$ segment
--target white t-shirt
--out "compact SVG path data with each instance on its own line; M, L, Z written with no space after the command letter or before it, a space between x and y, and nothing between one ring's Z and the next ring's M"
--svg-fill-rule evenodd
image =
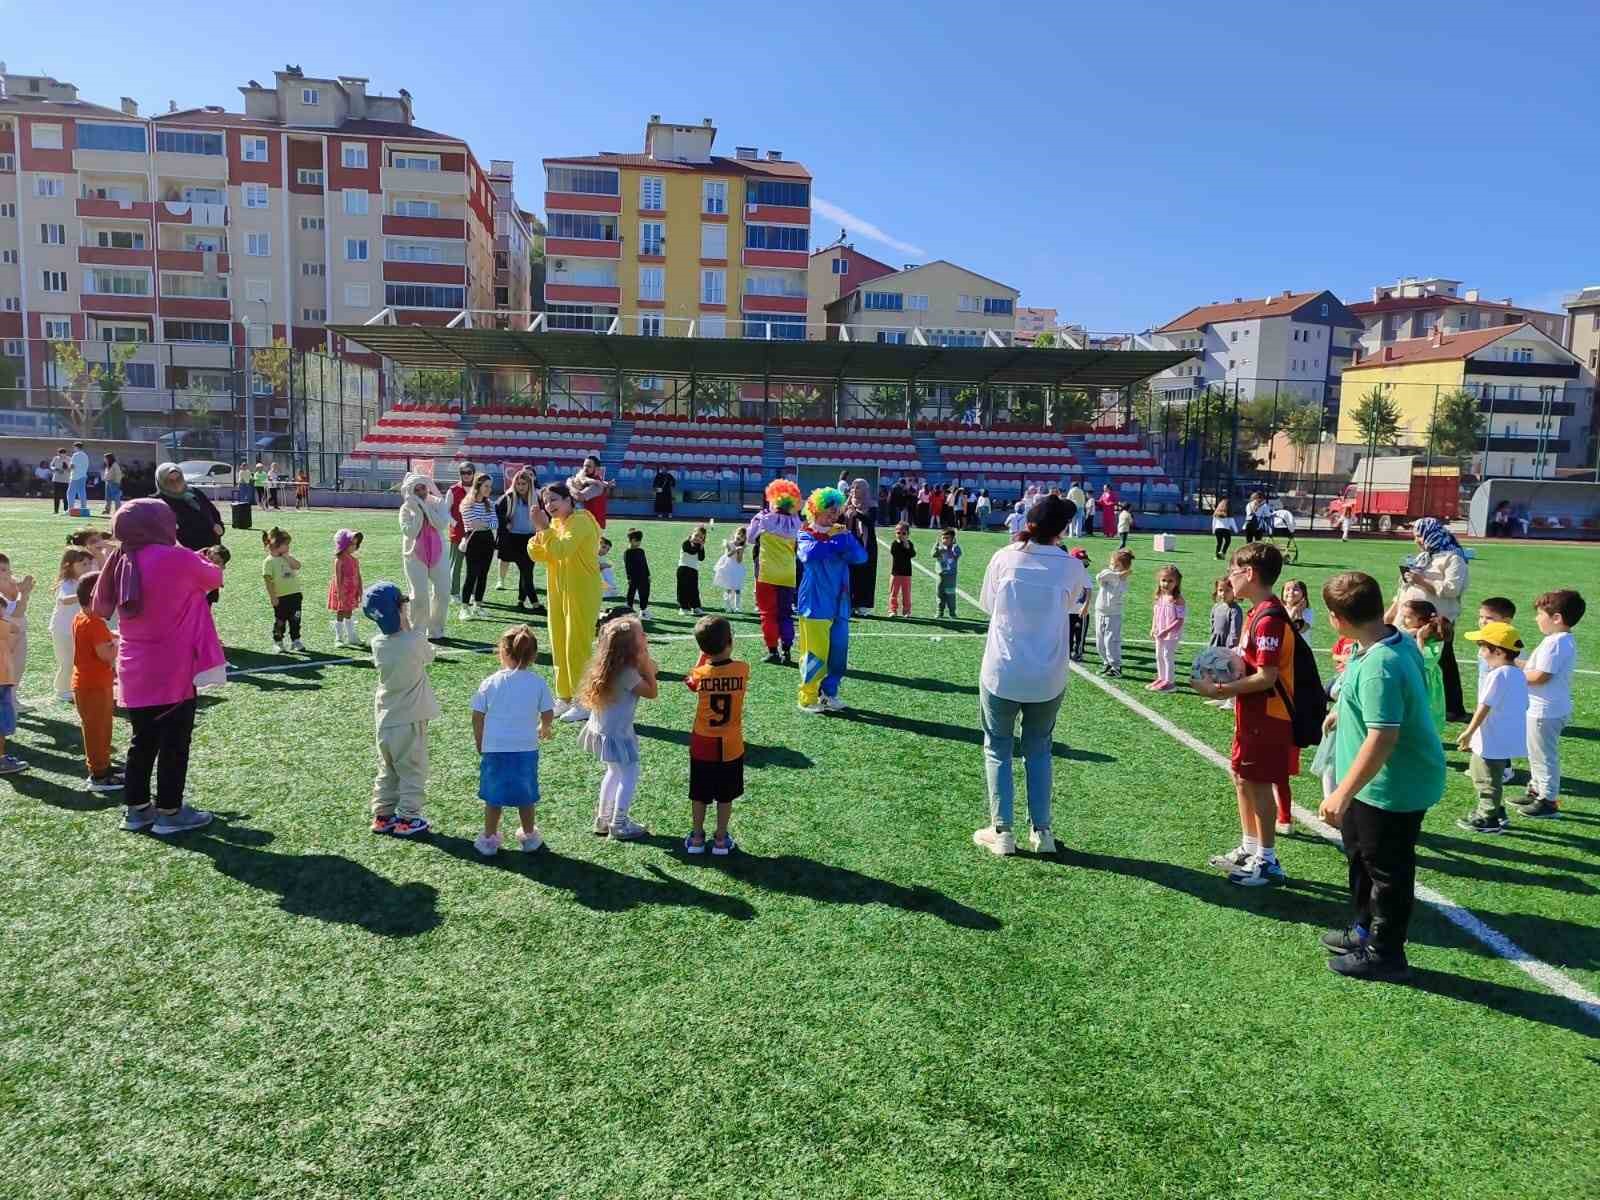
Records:
M485 714L482 753L524 752L538 750L541 715L554 710L554 697L544 679L532 669L502 669L485 679L472 700L472 711Z
M1231 533L1238 533L1237 520L1231 516L1214 516L1212 520L1212 532L1223 531Z
M72 480L87 479L90 468L90 459L88 454L81 449L76 451L71 455L70 464L70 476Z
M1005 525L1008 531L1014 535L1022 530L1026 523L1026 518L1025 514L1014 511L1005 518Z
M1296 529L1294 514L1290 510L1281 508L1272 511L1271 520L1276 530L1286 533L1293 534Z
M1529 704L1529 691L1523 672L1514 666L1503 665L1488 673L1483 691L1478 698L1478 704L1489 706L1491 712L1470 741L1473 752L1486 759L1514 759L1526 756L1526 720Z
M1570 632L1560 632L1544 637L1528 661L1528 669L1548 673L1553 677L1544 684L1528 686L1529 716L1541 719L1570 717L1572 710L1571 684L1576 662L1576 642Z
M1060 547L1023 543L1005 547L990 557L980 595L980 606L991 615L980 676L982 687L994 696L1025 703L1053 700L1065 690L1069 668L1069 615L1081 612L1092 582L1084 565Z

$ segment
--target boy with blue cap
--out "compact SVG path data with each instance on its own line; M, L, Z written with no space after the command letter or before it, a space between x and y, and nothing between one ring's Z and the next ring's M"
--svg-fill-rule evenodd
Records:
M428 777L428 721L443 715L427 678L427 667L434 660L435 648L427 639L425 630L411 628L407 596L393 582L380 581L365 590L362 611L381 631L369 642L378 677L375 705L376 739L379 763L372 799L372 831L406 837L425 833L430 827L422 812Z

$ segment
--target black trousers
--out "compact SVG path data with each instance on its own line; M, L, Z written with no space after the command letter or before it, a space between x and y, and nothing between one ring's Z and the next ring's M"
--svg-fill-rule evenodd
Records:
M680 610L694 610L702 607L699 583L699 572L695 568L680 566L677 570L677 602Z
M462 584L461 599L462 604L481 604L486 587L496 547L496 539L493 532L480 529L469 534L465 543L464 553L466 569Z
M498 556L502 562L512 563L518 571L518 605L538 605L538 596L534 580L534 565L527 551L528 535L510 534L499 538Z
M301 616L303 596L300 592L291 595L280 597L273 605L274 619L272 636L275 642L283 640L286 628L291 640L299 640L301 635Z
M1357 923L1369 930L1371 946L1383 956L1402 956L1415 900L1416 846L1425 811L1392 812L1366 804L1357 798L1345 812L1341 826L1348 862L1349 889Z
M1454 650L1454 624L1448 626L1448 635L1443 639L1440 660L1441 675L1445 699L1445 710L1448 717L1458 720L1467 719L1468 710L1464 707L1464 697L1460 673Z
M649 607L650 588L651 580L649 574L638 576L627 576L627 592L626 603L637 612Z
M52 487L53 513L59 513L67 508L66 500L68 487L67 482L58 482L52 481Z
M1226 529L1214 530L1216 542L1216 557L1220 559L1227 555L1233 536L1232 532Z
M1090 618L1087 614L1069 614L1069 652L1072 659L1079 662L1083 659L1086 636Z
M159 809L170 811L178 809L183 801L197 701L192 697L178 704L131 708L127 711L132 733L127 755L124 800L129 807L137 808L150 804L152 772L156 778L156 802Z

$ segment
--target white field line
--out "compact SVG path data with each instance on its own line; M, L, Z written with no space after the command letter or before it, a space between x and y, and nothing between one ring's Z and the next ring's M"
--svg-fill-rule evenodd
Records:
M1535 957L1467 909L1431 887L1417 883L1416 896L1499 957L1506 960L1548 990L1575 1005L1590 1018L1600 1023L1600 998L1556 968ZM1076 662L1070 666L1073 672L1223 771L1231 773L1229 761L1216 750ZM1338 831L1296 803L1292 813L1300 822L1326 840L1343 846ZM978 608L976 599L958 588L958 595ZM936 574L914 561L913 566L937 580Z

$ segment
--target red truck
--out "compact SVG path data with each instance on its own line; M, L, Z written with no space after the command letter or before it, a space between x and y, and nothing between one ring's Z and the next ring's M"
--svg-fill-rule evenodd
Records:
M1328 506L1328 518L1336 525L1347 512L1357 522L1384 532L1407 525L1424 516L1432 516L1449 522L1459 516L1461 478L1459 466L1453 463L1432 462L1421 456L1405 455L1373 458L1358 461L1349 484Z

